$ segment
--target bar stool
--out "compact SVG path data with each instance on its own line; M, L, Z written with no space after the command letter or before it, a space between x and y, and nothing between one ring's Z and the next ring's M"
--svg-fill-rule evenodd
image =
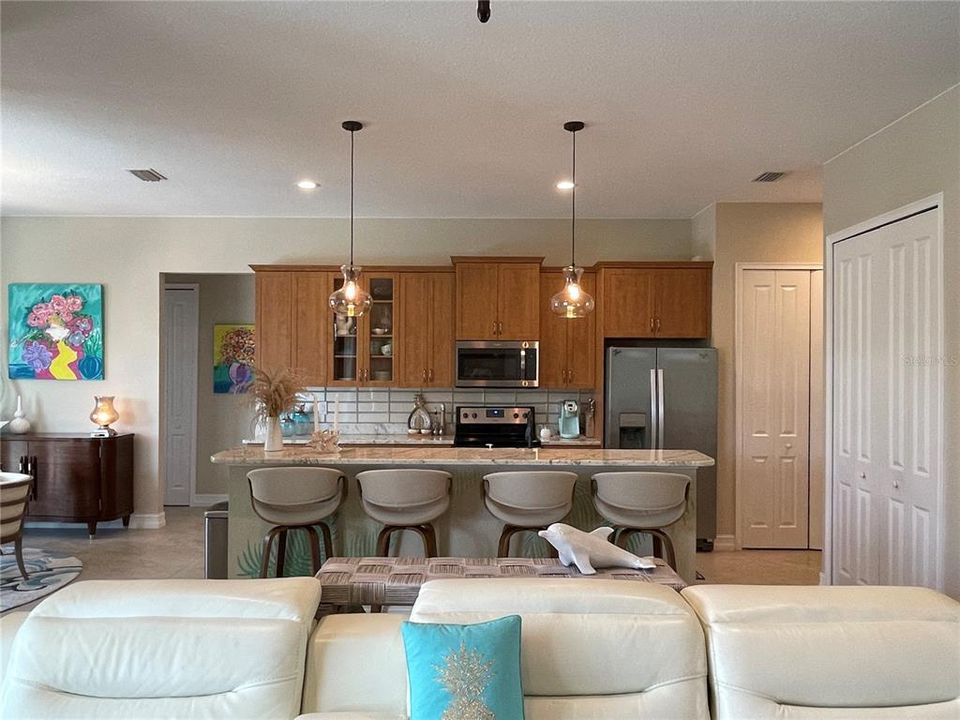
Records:
M30 475L8 472L0 472L0 544L14 542L14 552L18 568L24 580L29 579L23 559L22 550L22 530L33 479Z
M614 540L617 545L625 548L630 536L637 533L648 533L654 538L654 554L662 557L676 571L676 557L674 545L664 529L679 520L685 512L690 483L690 477L677 473L653 472L607 472L593 475L591 486L594 503L598 512L616 527Z
M562 520L572 510L574 488L578 475L572 472L554 471L519 471L515 472L498 472L485 475L483 479L483 497L487 510L504 523L498 545L498 557L508 557L510 541L513 535L519 532L542 530L551 524Z
M330 558L333 553L331 532L325 520L337 510L346 495L346 479L339 470L327 468L297 467L278 467L254 470L247 473L253 510L257 516L274 526L265 535L260 571L260 578L268 577L270 555L274 538L278 538L276 569L277 578L283 576L288 531L300 529L307 533L313 573L320 572L319 540L315 526L319 525L323 536L324 558Z
M436 557L438 553L436 534L432 522L449 509L452 476L444 471L420 469L384 469L365 471L357 474L362 507L368 516L384 525L377 538L377 555L383 557L389 556L390 538L395 531L412 530L418 533L423 541L426 557Z

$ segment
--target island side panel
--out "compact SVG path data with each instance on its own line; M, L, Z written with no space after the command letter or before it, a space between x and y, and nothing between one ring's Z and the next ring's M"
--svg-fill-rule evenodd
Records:
M482 497L482 475L502 468L488 466L431 466L449 472L453 477L451 504L447 513L435 521L440 555L464 557L495 557L502 524L486 510ZM251 507L246 472L263 465L235 465L230 467L229 484L230 505L228 533L229 572L231 577L251 577L257 574L261 557L262 538L270 526L254 514ZM361 507L356 474L367 469L383 468L382 465L338 465L333 457L327 466L340 469L348 479L348 495L331 522L335 556L370 556L375 554L376 538L381 526L368 517ZM667 531L675 545L679 575L687 582L692 584L695 578L696 510L696 468L680 467L669 470L690 476L691 484L684 516ZM590 491L590 476L597 471L663 470L663 467L623 466L587 467L573 465L561 468L578 473L573 509L566 522L587 532L606 523L595 510ZM302 532L292 533L288 541L287 574L309 574L309 553ZM525 557L545 556L548 551L547 544L533 533L526 533L514 540L513 552ZM393 553L403 555L423 555L422 547L417 535L410 532L404 534L399 546L393 546ZM630 550L645 555L652 551L648 536L631 541ZM510 467L516 471L544 469L533 465Z

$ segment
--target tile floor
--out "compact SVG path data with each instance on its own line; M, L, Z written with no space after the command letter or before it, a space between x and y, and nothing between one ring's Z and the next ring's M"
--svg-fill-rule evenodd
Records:
M100 528L94 541L88 539L85 526L62 528L27 528L25 544L31 547L75 555L85 564L79 579L203 578L203 508L167 507L166 512L166 526L158 530L125 530L121 528ZM821 553L817 551L754 550L750 551L699 553L697 559L698 570L705 577L702 582L745 584L817 584Z

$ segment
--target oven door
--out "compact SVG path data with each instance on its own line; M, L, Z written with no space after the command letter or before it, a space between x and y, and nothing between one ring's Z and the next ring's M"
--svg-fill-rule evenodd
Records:
M537 341L459 341L456 345L456 387L465 387L535 388L539 386L539 350Z

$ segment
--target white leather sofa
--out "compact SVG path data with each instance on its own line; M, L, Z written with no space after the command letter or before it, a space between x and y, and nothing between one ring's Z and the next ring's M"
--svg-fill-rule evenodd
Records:
M960 718L960 604L938 593L918 588L861 588L697 586L679 593L646 583L582 580L500 579L435 581L424 586L410 619L423 622L474 622L513 613L523 616L522 665L527 720L639 718L741 720L909 720ZM29 615L13 613L0 618L2 667L11 651L0 689L0 718L292 718L302 711L304 720L406 720L406 675L399 615L334 615L312 624L321 586L311 578L281 580L84 582L69 587L48 598Z
M686 588L682 593L701 619L706 634L712 704L715 720L947 720L960 718L960 604L929 589L901 587L766 587L705 585Z
M194 718L292 718L299 714L307 643L320 597L320 583L313 578L292 578L277 580L90 581L73 584L47 598L26 617L3 618L4 645L10 632L18 625L0 690L0 717L9 720L44 718L99 719Z
M649 718L681 718L703 720L709 718L703 633L695 615L675 590L646 583L562 579L521 578L490 580L441 580L425 584L409 618L415 622L448 623L476 623L515 613L522 617L521 660L526 720ZM303 706L309 720L377 719L406 718L406 674L399 616L336 615L325 618L310 641Z

